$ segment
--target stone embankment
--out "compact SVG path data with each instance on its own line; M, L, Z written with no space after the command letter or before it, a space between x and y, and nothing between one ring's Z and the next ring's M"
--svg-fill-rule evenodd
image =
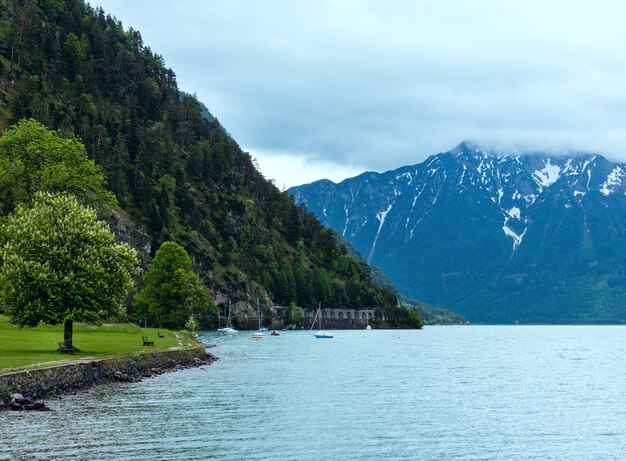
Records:
M68 364L45 368L4 374L0 375L0 410L15 409L37 409L26 407L30 402L74 393L97 385L114 382L133 382L165 372L178 370L212 363L217 358L206 352L206 346L200 345L191 349L163 351L116 357L99 360L77 360ZM23 404L17 404L20 398Z
M14 394L10 394L9 399L9 409L16 411L30 410L39 411L48 411L50 410L41 399L36 401L30 398L26 397L18 393Z

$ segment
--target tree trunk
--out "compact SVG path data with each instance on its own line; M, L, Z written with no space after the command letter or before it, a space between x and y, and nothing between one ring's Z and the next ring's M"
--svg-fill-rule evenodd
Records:
M64 325L64 340L65 348L68 349L72 349L73 347L73 320L65 320Z

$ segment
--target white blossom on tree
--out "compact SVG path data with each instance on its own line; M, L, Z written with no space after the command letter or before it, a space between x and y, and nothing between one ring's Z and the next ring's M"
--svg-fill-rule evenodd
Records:
M74 196L62 193L56 194L40 192L35 194L32 207L22 204L0 224L0 299L13 322L23 326L35 326L40 322L51 324L65 323L64 343L67 348L72 348L72 321L96 323L108 318L118 318L124 315L123 305L133 284L132 277L138 262L135 250L125 244L116 243L114 236L105 222L98 220L94 209L81 205Z

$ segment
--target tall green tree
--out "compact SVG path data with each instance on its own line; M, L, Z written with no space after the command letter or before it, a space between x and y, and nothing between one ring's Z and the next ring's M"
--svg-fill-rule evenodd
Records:
M191 260L184 248L174 242L168 241L161 245L143 278L144 287L134 297L133 304L138 313L147 317L158 326L178 329L182 329L190 316L202 320L217 316L217 309L206 288L197 275L192 272Z
M288 324L292 324L298 327L302 327L304 322L304 311L293 302L287 307L285 314L285 322Z
M66 65L68 78L69 77L73 79L79 72L83 62L84 54L79 38L72 32L70 32L65 39L63 46L63 59Z
M64 137L58 132L50 130L36 120L23 120L6 130L0 138L0 215L10 213L18 203L31 203L37 191L58 192L66 191L88 202L115 204L116 200L114 195L105 189L105 178L98 166L88 158L83 144L74 136Z
M97 323L104 319L121 317L125 314L124 303L133 284L132 276L138 263L136 252L126 244L118 244L106 223L98 220L94 209L81 205L75 197L61 193L57 194L38 192L34 194L32 208L21 203L12 214L5 218L0 228L0 301L13 321L21 326L35 327L40 322L51 324L64 324L64 341L66 348L73 348L73 321Z

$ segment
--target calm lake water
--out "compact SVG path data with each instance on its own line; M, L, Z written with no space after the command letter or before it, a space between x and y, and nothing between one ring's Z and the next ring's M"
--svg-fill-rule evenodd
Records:
M162 375L137 383L106 386L49 404L55 410L47 413L0 413L0 459L43 460L322 460L626 460L626 327L596 326L437 326L418 331L337 331L333 340L316 340L307 332L290 332L253 342L248 331L229 337L206 333L201 338L218 346L211 351L221 359L210 366Z

